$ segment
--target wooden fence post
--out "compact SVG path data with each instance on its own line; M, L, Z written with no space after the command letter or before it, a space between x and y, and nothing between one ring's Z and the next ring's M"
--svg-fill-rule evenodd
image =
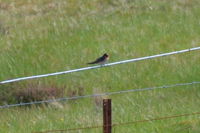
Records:
M111 133L112 131L112 114L111 103L111 99L103 99L103 133Z

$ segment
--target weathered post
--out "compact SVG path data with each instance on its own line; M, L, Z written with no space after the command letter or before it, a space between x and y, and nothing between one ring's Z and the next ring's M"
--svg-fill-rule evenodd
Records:
M111 133L112 129L112 114L111 103L111 99L103 99L103 133Z

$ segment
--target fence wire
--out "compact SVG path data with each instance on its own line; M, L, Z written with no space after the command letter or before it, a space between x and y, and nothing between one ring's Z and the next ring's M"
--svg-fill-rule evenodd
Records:
M183 50L170 52L168 53L159 54L150 56L143 57L132 59L119 61L117 62L110 63L103 65L94 66L90 67L86 67L72 70L59 72L45 74L32 76L18 78L9 80L2 81L1 80L0 85L3 84L15 82L25 80L38 78L52 76L64 74L75 72L83 71L92 69L96 69L98 68L111 66L121 64L133 62L144 60L151 59L159 57L172 55L177 54L193 51L198 50L200 50L200 47L194 47L196 48L191 48Z
M13 104L0 106L0 109L5 108L15 107L20 106L30 105L37 104L49 103L53 102L57 102L64 101L73 100L85 98L97 97L101 96L105 96L119 94L133 92L144 91L157 89L170 88L180 86L185 86L189 85L200 84L200 81L195 81L193 82L185 83L181 83L169 85L165 85L157 87L144 88L140 89L133 89L118 91L113 92L109 92L98 94L94 94L81 96L67 97L60 98L56 99L45 100L43 101L39 101L24 103Z
M188 116L199 115L200 113L200 112L192 112L194 113L190 113L175 115L167 116L154 118L150 119L146 119L135 121L133 121L121 123L112 124L111 126L114 127L127 125L141 123L154 121L163 120L172 119L180 117ZM103 128L103 125L98 125L100 126L92 126L77 128L64 129L60 130L49 130L45 131L33 132L34 133L46 133L59 132L63 132L72 131L79 130L92 129L99 128ZM109 126L111 125L106 125Z

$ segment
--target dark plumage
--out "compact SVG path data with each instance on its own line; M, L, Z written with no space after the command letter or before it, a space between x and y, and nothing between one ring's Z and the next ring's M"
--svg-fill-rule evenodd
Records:
M109 55L105 53L102 57L97 58L95 61L88 63L86 64L105 64L108 59L109 59Z

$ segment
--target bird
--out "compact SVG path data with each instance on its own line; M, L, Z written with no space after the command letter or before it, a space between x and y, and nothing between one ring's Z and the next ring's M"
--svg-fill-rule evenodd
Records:
M103 65L109 60L109 56L106 52L105 54L102 54L104 55L100 57L95 60L95 61L87 63L88 64L98 64Z

